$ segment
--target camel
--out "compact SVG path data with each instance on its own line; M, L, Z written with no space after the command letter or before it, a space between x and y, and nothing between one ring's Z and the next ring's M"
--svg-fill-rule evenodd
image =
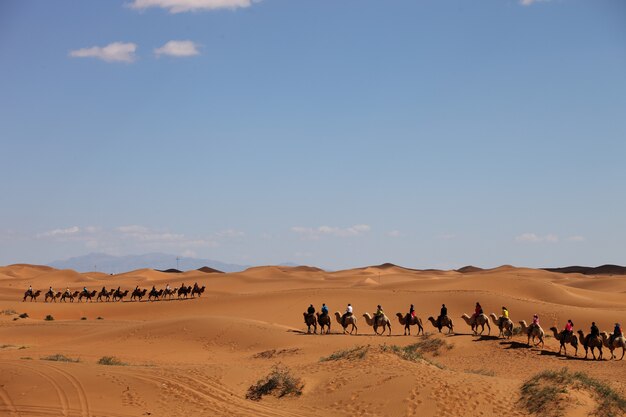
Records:
M112 297L115 302L117 298L117 300L121 301L128 295L129 291L130 290L120 291L116 290Z
M416 316L412 316L409 314L404 315L401 313L395 313L398 318L400 325L404 326L404 335L407 335L407 330L410 336L411 332L410 325L418 325L418 335L421 333L423 336L424 332L422 320Z
M307 333L311 334L311 327L315 328L314 329L313 333L316 334L317 332L317 320L315 315L304 312L303 314L305 323L307 326Z
M326 335L330 333L331 324L331 320L329 315L327 314L322 314L318 313L316 313L317 317L317 321L320 327L320 334L324 334L324 327L327 327Z
M597 359L602 360L603 355L602 354L602 348L603 342L601 337L597 337L591 338L589 333L586 337L582 330L578 330L579 341L583 346L585 350L585 360L588 354L588 349L590 349L594 360L597 360L594 352L594 348L597 348L599 352L599 355Z
M545 334L543 330L540 325L529 327L526 323L524 319L518 322L521 325L522 331L527 334L528 338L527 345L530 346L531 336L534 346L537 346L540 342L542 349L544 346L544 338ZM539 338L539 342L535 343L535 338Z
M391 325L390 321L386 315L384 314L376 320L373 318L366 311L363 315L368 325L373 327L375 334L379 335L377 331L378 327L382 327L381 335L383 335L387 327L390 336L391 334Z
M175 289L165 289L163 294L163 298L168 297L168 299L172 299L170 298L177 293L177 288L173 288Z
M75 296L68 292L63 292L61 296L60 301L64 302L68 302L66 300L66 298L69 298L72 303L73 301ZM76 292L76 297L78 294L78 292Z
M188 296L191 292L192 291L192 287L191 286L185 287L184 285L180 287L177 292L178 298L182 297L181 296L181 295L185 297L183 298L188 298Z
M60 298L62 294L61 292L53 293L55 292L49 291L45 294L45 297L44 302L48 302L48 299L52 300L50 301L52 302L56 302L57 298Z
M514 326L512 320L509 318L499 317L494 313L490 313L490 317L493 322L498 325L500 332L498 337L504 337L510 339L513 334L513 330Z
M38 290L34 292L27 290L24 295L23 299L23 303L26 299L26 298L30 296L31 297L30 301L32 302L34 299L35 303L37 298L41 293L41 290Z
M143 290L137 289L133 290L132 294L131 295L131 301L135 299L138 299L138 301L142 301L141 300L145 295L147 293L147 289L144 288Z
M481 314L476 317L473 316L471 317L464 313L461 317L468 325L470 325L475 335L479 334L477 330L479 325L482 327L480 334L481 335L483 334L485 325L488 327L488 336L491 330L489 317L484 314Z
M606 332L601 332L601 336L603 341L604 346L610 350L611 354L611 359L616 359L614 352L615 349L621 347L622 349L622 355L620 360L622 360L626 351L626 338L622 335L617 337L613 340L612 344L609 344L609 337L613 334L609 334Z
M106 291L106 289L100 291L97 296L96 301L102 301L102 297L106 298L107 303L110 299L114 292L114 290Z
M196 287L192 289L191 294L192 299L195 295L196 294L200 297L204 292L206 287L204 286L200 287Z
M562 348L567 356L566 348L566 344L570 344L576 349L575 356L577 356L578 344L578 338L574 335L568 334L564 336L563 332L559 333L557 327L551 327L550 330L554 333L554 338L560 342L559 355Z
M441 318L441 320L436 320L431 316L427 318L435 328L439 328L438 329L441 334L441 330L443 327L447 327L449 329L448 334L450 334L453 330L453 323L452 319L447 316Z
M78 296L78 301L80 302L84 296L89 302L92 302L92 298L96 296L97 291L95 290L94 290L91 292L85 291L81 291Z
M159 290L151 290L149 294L149 300L151 300L154 296L155 300L158 300L163 294L164 290L163 289Z
M337 312L335 312L336 321L340 324L342 325L344 334L346 333L346 329L348 325L352 325L351 329L350 334L352 334L352 332L356 330L355 334L358 334L358 329L356 325L357 321L356 316L352 315L346 317L344 322L342 324L342 318L341 313Z

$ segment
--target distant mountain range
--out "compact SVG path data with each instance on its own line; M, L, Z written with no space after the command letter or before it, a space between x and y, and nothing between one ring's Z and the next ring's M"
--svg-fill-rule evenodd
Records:
M152 253L140 255L115 256L102 253L93 253L86 255L52 262L47 265L59 269L71 269L81 272L87 272L96 271L108 273L120 273L145 268L164 270L176 268L182 270L187 270L198 269L206 266L224 272L240 272L250 267L247 265L230 264L208 259L199 259L187 257L179 257L177 263L177 256L175 255L160 253Z

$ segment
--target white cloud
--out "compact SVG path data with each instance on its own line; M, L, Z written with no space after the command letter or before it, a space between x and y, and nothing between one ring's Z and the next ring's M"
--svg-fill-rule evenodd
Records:
M345 228L326 226L320 226L316 228L304 227L297 226L291 228L291 231L309 239L318 239L322 236L347 237L358 236L371 231L371 226L363 224L360 224Z
M514 238L517 242L532 243L539 243L543 242L554 243L558 242L559 240L558 236L550 234L543 236L538 235L534 233L524 233Z
M171 13L175 14L176 13L202 11L208 11L222 9L229 9L246 8L250 6L254 3L261 0L134 0L128 5L132 8L141 10L156 7L166 9Z
M37 234L37 238L48 238L57 236L61 237L62 236L74 235L80 232L80 228L77 226L73 226L68 228L62 229L56 229Z
M199 55L198 45L192 41L188 40L180 40L182 41L171 40L164 44L162 47L154 49L154 52L157 57L164 55L175 57L188 57L192 56Z
M568 241L573 242L584 242L585 240L586 239L582 236L576 235L577 236L572 236L567 239Z
M136 58L135 52L138 46L134 43L115 42L103 47L97 46L70 51L69 56L82 58L89 57L100 59L107 62L133 62Z

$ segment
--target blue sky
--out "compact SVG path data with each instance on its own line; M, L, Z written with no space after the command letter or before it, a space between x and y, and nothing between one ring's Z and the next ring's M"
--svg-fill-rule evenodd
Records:
M4 0L0 5L0 143L3 157L0 166L0 265L18 262L42 263L92 252L131 254L157 251L248 264L292 262L338 268L388 262L414 267L496 266L502 264L548 266L626 262L626 3L620 0L430 0L394 1L180 0L60 1Z

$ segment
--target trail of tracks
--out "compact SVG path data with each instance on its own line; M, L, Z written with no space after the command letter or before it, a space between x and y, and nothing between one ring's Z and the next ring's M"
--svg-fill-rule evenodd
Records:
M13 403L10 397L6 391L3 386L0 386L0 399L5 405L5 407L9 412L12 417L19 417L21 416L17 409Z

